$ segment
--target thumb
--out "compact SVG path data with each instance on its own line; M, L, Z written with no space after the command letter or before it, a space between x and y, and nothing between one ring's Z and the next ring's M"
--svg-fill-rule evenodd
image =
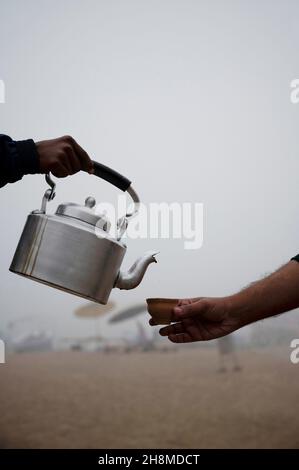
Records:
M200 299L199 301L188 304L177 306L173 309L174 315L174 320L177 321L183 320L183 319L201 315L203 315L209 310L210 304L208 300L206 299Z

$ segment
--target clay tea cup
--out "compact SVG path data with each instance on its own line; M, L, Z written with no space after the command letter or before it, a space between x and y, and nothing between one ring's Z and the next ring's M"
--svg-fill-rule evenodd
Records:
M156 298L150 298L146 299L148 311L155 323L159 325L165 325L170 324L172 319L173 313L173 309L178 303L178 299Z

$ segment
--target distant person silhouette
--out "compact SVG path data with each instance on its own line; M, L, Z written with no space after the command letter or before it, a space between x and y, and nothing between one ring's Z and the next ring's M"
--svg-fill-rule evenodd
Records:
M228 335L217 339L217 343L219 354L219 365L218 372L222 373L227 371L230 363L234 371L240 371L241 369L237 355L235 345L235 339L233 335Z

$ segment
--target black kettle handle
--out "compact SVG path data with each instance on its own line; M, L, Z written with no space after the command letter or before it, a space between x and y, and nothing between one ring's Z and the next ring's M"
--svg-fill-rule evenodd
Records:
M114 170L106 166L95 161L92 161L93 165L94 172L93 174L98 177L105 180L123 191L128 191L134 202L136 206L134 212L135 214L138 210L139 198L135 191L131 185L131 181ZM53 200L55 196L55 192L56 184L52 179L48 172L45 176L46 181L49 185L51 189L47 190L44 196L42 208L43 212L45 212L45 205L47 201ZM132 213L128 215L133 215Z
M102 164L95 161L91 161L93 162L94 174L98 177L105 180L123 191L125 191L130 187L131 183L131 181L114 170Z

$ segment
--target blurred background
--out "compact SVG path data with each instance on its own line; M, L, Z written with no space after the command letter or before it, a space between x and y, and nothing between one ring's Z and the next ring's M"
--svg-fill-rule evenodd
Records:
M159 249L158 264L150 267L142 284L134 291L112 291L108 308L100 308L83 300L14 275L8 269L28 213L40 206L46 183L41 175L23 177L22 181L0 189L1 229L0 272L0 336L7 344L6 364L0 366L1 447L94 447L98 448L161 447L297 447L299 367L290 363L290 341L299 335L298 311L242 329L227 344L215 343L173 346L149 327L144 298L149 297L227 296L278 267L299 252L298 183L298 107L290 102L290 82L298 76L297 44L299 4L294 0L183 0L40 0L0 0L1 12L0 49L0 77L6 84L6 103L0 105L0 131L18 140L32 138L36 141L71 134L92 157L131 178L143 202L199 202L204 204L204 245L198 250L185 250L181 240L127 240L128 250L124 262L127 267L146 250ZM52 213L61 201L83 202L87 196L116 203L118 191L105 182L82 173L57 182L57 197L48 207Z

